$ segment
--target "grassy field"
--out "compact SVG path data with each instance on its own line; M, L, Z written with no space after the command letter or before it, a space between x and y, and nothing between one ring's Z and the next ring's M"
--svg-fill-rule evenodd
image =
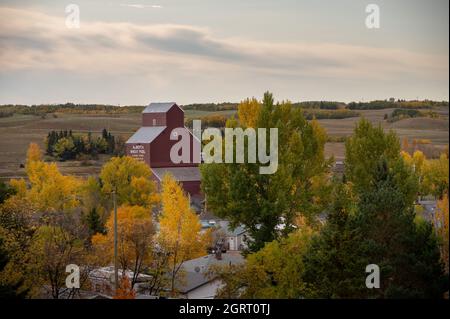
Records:
M129 114L106 115L78 114L60 114L54 117L50 114L44 119L40 117L31 115L15 115L11 117L0 118L0 179L6 179L24 176L24 169L19 166L24 163L27 148L30 142L34 142L44 147L44 139L50 130L71 130L75 132L91 132L99 134L104 127L114 135L121 135L126 139L141 126L141 114L137 113ZM380 123L386 130L394 129L401 138L406 137L410 139L428 139L434 144L442 148L449 143L449 129L448 108L436 110L442 117L438 119L424 118L417 118L401 120L393 123L389 123L383 120L385 114L390 114L394 109L357 111L363 116L374 123ZM359 117L343 119L333 119L319 120L320 124L324 126L330 136L350 136ZM103 156L97 161L90 161L89 165L83 165L79 162L66 161L58 164L62 172L83 176L98 173L107 156ZM344 155L344 143L327 143L325 152L329 156L334 155L336 159L342 159ZM187 110L184 115L190 119L213 114L223 115L227 116L232 115L235 111L211 112Z
M402 140L405 137L411 141L413 139L429 139L436 147L444 148L449 142L449 116L448 108L437 110L441 117L436 119L428 118L416 118L404 119L397 122L390 123L384 120L384 115L392 113L393 109L371 110L361 110L357 111L365 118L376 124L380 123L385 130L394 130ZM356 123L359 121L360 117L335 120L317 120L326 129L328 134L332 136L350 136ZM336 159L344 159L344 143L328 143L326 146L326 155L334 155Z

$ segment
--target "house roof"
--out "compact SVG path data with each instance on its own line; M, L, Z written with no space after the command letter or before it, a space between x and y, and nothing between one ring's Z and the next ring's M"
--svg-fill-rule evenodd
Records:
M171 107L175 105L178 106L175 102L164 102L160 103L151 103L144 109L142 113L164 113L168 111Z
M223 266L228 265L236 265L245 262L244 257L238 252L228 252L222 254L220 260L216 258L213 254L209 255L186 261L183 263L182 267L185 277L181 283L180 281L176 283L178 290L183 293L186 293L211 281L214 278L209 278L206 274L209 267L213 265L219 265Z
M89 278L94 279L100 279L114 281L114 267L112 266L108 266L104 267L96 268L89 273ZM129 278L133 278L134 274L134 272L127 270L124 273L125 276ZM137 279L142 279L144 280L152 277L149 275L143 274L139 274ZM123 271L119 269L118 273L120 277L122 277Z
M161 181L163 177L166 173L169 173L178 181L184 182L189 181L201 181L200 174L198 167L162 167L160 168L152 168L152 170L155 176Z
M176 287L180 292L185 293L189 292L211 281L206 275L204 272L185 272L184 275L184 284L179 284L181 283L176 284Z
M232 264L234 265L243 263L245 260L243 256L242 256L240 252L232 252L231 251L222 254L221 257L223 259L217 259L214 254L211 254L193 259L184 262L182 266L184 271L191 272L199 272L198 270L202 271L207 269L210 265L220 265L224 266Z
M239 225L235 227L231 227L230 222L225 220L220 220L215 217L211 215L207 216L211 218L206 218L205 214L204 216L200 216L202 225L204 228L208 228L213 227L217 229L215 230L221 230L223 231L225 236L230 237L234 237L239 236L246 233L248 231L241 225Z
M159 136L166 127L164 126L152 126L150 127L142 127L137 130L127 141L126 143L149 143L153 141L157 136Z
M247 233L247 230L241 225L239 225L234 228L231 227L229 221L224 220L220 220L213 216L211 219L205 219L205 215L200 215L200 220L202 227L202 229L212 229L214 233L215 232L220 232L223 236L228 237L237 237L243 235Z

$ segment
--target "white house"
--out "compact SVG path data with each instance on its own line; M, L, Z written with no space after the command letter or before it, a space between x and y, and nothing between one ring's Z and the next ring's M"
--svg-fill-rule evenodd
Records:
M192 299L212 299L215 297L217 290L224 284L216 278L211 278L207 276L207 272L210 266L215 265L234 265L242 263L246 261L238 251L229 251L229 252L221 254L219 258L216 254L212 254L187 261L183 263L181 271L184 273L184 278L178 282L176 287L180 294L181 298Z

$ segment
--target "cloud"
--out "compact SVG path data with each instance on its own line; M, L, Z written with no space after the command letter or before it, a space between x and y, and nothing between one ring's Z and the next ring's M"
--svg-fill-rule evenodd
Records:
M153 5L135 4L120 4L120 6L124 7L139 8L137 9L152 8L159 9L163 7L160 5Z
M96 74L101 73L113 75L134 74L143 74L150 77L164 77L170 74L191 73L243 74L255 76L300 77L316 77L340 79L386 79L410 77L419 77L423 79L447 79L448 71L448 56L410 52L405 50L330 43L305 43L301 42L279 43L252 40L238 37L230 38L219 38L210 29L188 25L141 25L126 23L81 22L81 29L69 29L65 27L64 16L52 16L38 12L0 7L0 73L16 70L60 70L84 74ZM141 4L122 4L126 6L140 8L149 7Z

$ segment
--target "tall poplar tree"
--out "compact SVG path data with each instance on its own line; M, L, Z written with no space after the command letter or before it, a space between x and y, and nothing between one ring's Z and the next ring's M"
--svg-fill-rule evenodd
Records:
M278 168L274 174L260 174L259 167L268 165L261 163L257 158L256 163L248 163L247 156L244 163L217 163L205 164L201 165L202 183L202 190L206 195L207 207L219 216L230 220L233 226L244 225L249 232L250 236L249 247L251 251L256 251L263 247L265 243L285 236L295 229L295 219L300 215L307 217L312 220L315 215L321 211L324 197L326 193L326 180L330 162L325 160L324 147L326 140L325 131L315 122L309 122L304 118L300 109L294 107L288 102L274 104L273 95L266 91L258 117L256 128L265 128L267 132L266 137L269 145L269 128L278 128ZM230 121L227 125L237 125L237 121ZM244 148L246 153L248 145Z

